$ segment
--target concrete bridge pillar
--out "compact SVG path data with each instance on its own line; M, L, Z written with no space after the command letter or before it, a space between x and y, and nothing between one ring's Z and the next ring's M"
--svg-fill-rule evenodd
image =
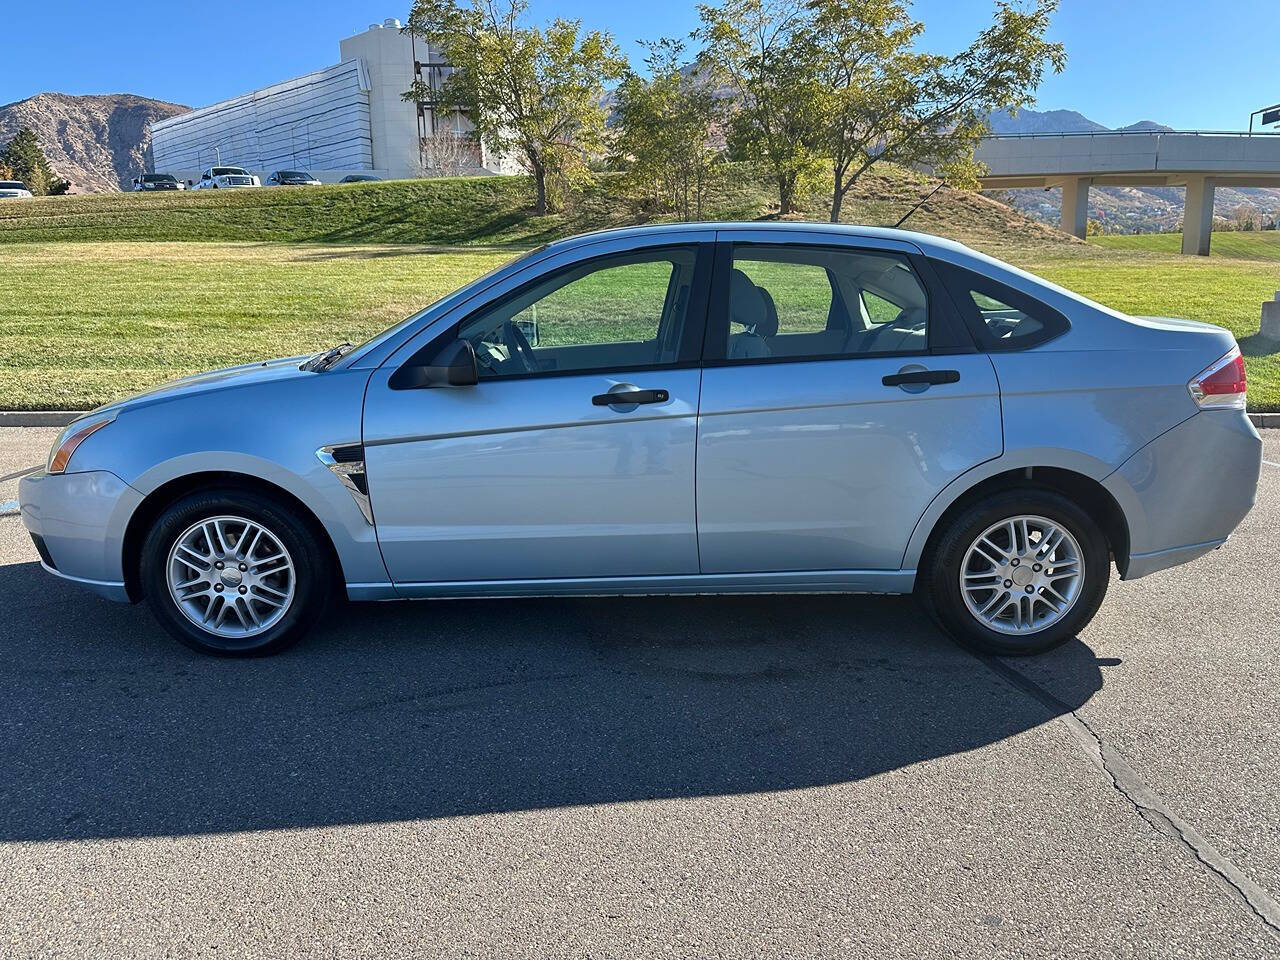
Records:
M1063 182L1062 190L1061 229L1081 239L1086 238L1088 215L1088 200L1091 178L1085 177L1072 177Z
M1181 253L1188 255L1209 256L1210 246L1214 202L1215 184L1214 178L1202 176L1193 176L1188 179L1185 194L1184 216Z

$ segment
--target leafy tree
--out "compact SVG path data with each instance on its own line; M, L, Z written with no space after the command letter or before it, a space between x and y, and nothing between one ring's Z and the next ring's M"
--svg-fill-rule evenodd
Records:
M1062 46L1044 39L1058 0L1033 0L1033 7L1016 0L997 0L994 19L963 52L947 57L915 50L924 26L911 18L905 0L720 0L719 5L699 7L708 55L736 95L738 108L729 124L731 150L762 163L778 183L781 213L791 213L799 190L824 162L830 166L834 188L829 218L838 222L846 195L861 176L880 160L930 167L957 185L974 185L978 172L972 153L986 129L986 114L1001 108L1015 110L1030 103L1046 69L1060 71L1066 62Z
M812 182L821 166L822 135L820 73L810 32L810 12L801 0L722 0L718 6L699 5L702 26L694 34L705 43L704 56L720 82L728 86L736 103L727 128L730 156L759 163L776 182L782 216L795 212L799 194Z
M996 109L1016 110L1031 103L1047 68L1059 73L1066 63L1063 46L1044 39L1058 0L1038 0L1030 7L999 0L993 21L964 51L950 57L919 53L913 49L924 27L909 16L906 4L897 0L808 0L807 43L813 48L807 59L819 66L823 148L830 161L834 183L830 220L838 222L845 197L861 175L881 160L932 168L957 185L974 186L979 172L972 155L979 139L987 132L986 116Z
M545 28L522 26L528 0L471 0L465 6L457 0L416 0L407 27L441 50L454 70L445 80L438 96L419 79L404 97L419 101L437 98L445 108L465 110L484 146L497 154L517 154L536 181L536 214L543 215L549 210L548 183L564 183L571 189L590 181L589 157L603 149L605 129L604 84L620 78L626 66L609 34L596 31L582 34L580 21L555 20Z
M11 178L23 181L32 194L41 195L64 192L69 185L57 177L50 168L33 131L23 126L0 154L0 165L10 168Z
M712 141L721 110L715 92L701 72L683 68L684 43L678 40L664 39L648 45L649 54L645 61L651 80L629 71L616 91L617 135L613 149L631 184L663 209L675 212L685 220L701 219L703 199L715 176L721 152Z

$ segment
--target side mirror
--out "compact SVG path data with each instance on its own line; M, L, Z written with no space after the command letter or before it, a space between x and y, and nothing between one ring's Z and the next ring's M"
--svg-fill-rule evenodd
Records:
M393 374L388 385L393 389L419 389L443 386L475 386L478 382L478 368L474 348L468 340L458 339L445 345L431 359L424 362L416 355Z

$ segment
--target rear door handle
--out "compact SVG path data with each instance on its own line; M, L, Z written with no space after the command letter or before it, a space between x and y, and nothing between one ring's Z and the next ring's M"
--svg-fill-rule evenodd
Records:
M592 404L599 406L610 406L636 404L663 403L669 400L669 391L662 389L638 389L603 393L592 397Z
M935 385L959 382L960 377L959 370L950 369L946 370L921 370L902 372L884 376L882 380L883 385L890 387L908 385Z

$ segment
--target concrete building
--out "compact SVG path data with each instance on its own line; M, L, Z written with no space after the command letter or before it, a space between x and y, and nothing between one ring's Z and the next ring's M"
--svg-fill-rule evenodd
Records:
M1084 238L1087 225L1089 187L1161 185L1186 187L1182 248L1183 254L1209 254L1215 186L1280 187L1280 134L1177 132L1103 132L1085 133L1005 135L985 138L974 156L988 168L981 180L983 188L1062 187L1062 230Z
M191 180L213 164L242 166L264 178L276 169L306 169L328 183L352 173L367 173L389 179L421 177L431 163L433 137L443 133L466 134L472 125L461 113L439 110L432 101L415 104L402 98L417 76L437 91L451 68L425 42L402 31L399 20L390 19L339 42L340 63L151 125L153 169ZM478 148L467 153L451 172L490 174L519 172L516 164Z

